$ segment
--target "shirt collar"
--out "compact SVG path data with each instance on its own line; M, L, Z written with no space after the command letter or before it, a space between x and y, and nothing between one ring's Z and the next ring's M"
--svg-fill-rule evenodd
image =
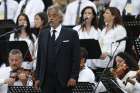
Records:
M61 31L62 25L61 24L55 29L52 28L52 26L50 31L53 32L53 30L57 30L55 31L59 33Z

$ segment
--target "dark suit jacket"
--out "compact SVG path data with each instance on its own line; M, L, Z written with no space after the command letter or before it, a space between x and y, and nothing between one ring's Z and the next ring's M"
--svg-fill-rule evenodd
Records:
M56 50L56 56L55 60L57 61L56 68L58 80L59 80L62 86L66 86L68 79L72 78L76 80L77 80L79 75L80 61L80 49L79 38L77 32L71 29L70 29L63 27L62 27L57 41L58 43ZM49 37L50 33L50 29L46 29L42 31L41 32L39 38L38 44L39 44L38 48L37 65L36 71L37 79L41 81L41 84L43 84L43 82L46 78L46 68L48 64L47 63L47 50ZM43 87L45 87L44 85Z

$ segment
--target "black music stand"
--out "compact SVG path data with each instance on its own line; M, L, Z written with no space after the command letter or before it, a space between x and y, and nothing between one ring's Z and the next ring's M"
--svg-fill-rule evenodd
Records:
M85 48L88 52L88 59L99 59L100 55L101 55L101 51L100 46L98 40L92 39L80 39L80 46Z
M9 20L11 19L7 20L0 20L0 25L1 23L0 28L15 28L16 26L16 25L13 20Z
M132 51L132 46L135 39L139 36L140 30L140 18L139 17L127 15L128 16L123 16L123 23L127 32L127 35L128 39L126 41L126 50L124 50L135 58L135 54L133 50Z
M72 93L93 93L94 89L94 84L87 82L78 82L76 86L72 89Z
M8 86L8 93L39 93L41 92L37 90L31 86Z
M103 84L107 90L107 93L124 93L124 92L119 85L118 85L116 80L114 79L116 78L103 77L102 76L101 80Z
M72 28L76 26L77 25L63 25L63 27L70 28Z
M0 41L0 61L3 62L8 62L8 57L10 50L14 49L18 49L21 50L21 51L23 55L23 60L26 61L32 61L32 58L30 53L29 50L27 43L24 41Z
M0 20L0 35L1 35L8 32L14 30L12 29L16 28L16 25L13 20ZM0 40L8 40L9 35L5 35L7 36L0 38Z
M134 47L135 45L136 52L140 60L140 38L137 38L134 42Z

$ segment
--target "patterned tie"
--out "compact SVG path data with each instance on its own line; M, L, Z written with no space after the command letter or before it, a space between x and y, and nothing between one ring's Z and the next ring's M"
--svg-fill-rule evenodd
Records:
M54 44L55 41L55 34L56 30L53 30L53 35L52 33L51 39Z

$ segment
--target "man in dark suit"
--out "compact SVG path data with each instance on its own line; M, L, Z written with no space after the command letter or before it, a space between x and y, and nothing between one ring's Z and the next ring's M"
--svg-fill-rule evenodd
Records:
M41 31L39 38L38 45L38 55L37 60L36 75L37 79L35 83L35 87L38 88L40 87L42 92L40 93L72 93L71 88L71 87L75 86L78 78L80 66L80 47L79 40L77 32L71 29L66 28L61 25L62 21L63 15L60 9L59 9L55 6L50 6L47 11L49 24L50 24L50 28L44 29L46 30Z

